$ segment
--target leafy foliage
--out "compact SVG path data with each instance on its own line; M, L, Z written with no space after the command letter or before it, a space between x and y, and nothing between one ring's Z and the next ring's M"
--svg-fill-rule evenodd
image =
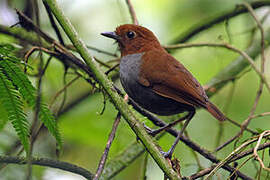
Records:
M42 103L40 105L39 119L40 118L44 124L48 129L51 134L55 137L59 147L61 149L62 144L62 140L57 124L55 120L55 118L49 109L46 104Z
M20 59L19 59L9 53L13 50L12 46L8 46L4 45L6 46L0 46L0 68L2 72L2 76L4 76L5 80L16 89L17 94L17 97L22 97L33 110L36 108L36 90L28 78L22 71L20 67L17 65L21 63ZM42 103L41 102L39 116L40 119L48 129L51 134L56 138L57 142L61 148L62 142L61 137L56 123L55 118L51 112L48 108L46 104ZM18 103L22 105L20 98L17 99L21 102ZM3 88L8 88L11 86L7 86ZM9 116L11 115L13 114L9 114ZM15 130L17 131L16 127Z
M0 102L0 115L1 113L0 120L0 131L3 129L8 121L8 117L6 112L5 109L4 109L2 104Z
M0 68L0 100L4 106L8 114L8 118L11 122L17 133L26 152L29 152L29 129L28 122L26 118L26 116L23 111L23 104L20 98L20 96L18 92L12 84L7 78L3 72L3 68Z

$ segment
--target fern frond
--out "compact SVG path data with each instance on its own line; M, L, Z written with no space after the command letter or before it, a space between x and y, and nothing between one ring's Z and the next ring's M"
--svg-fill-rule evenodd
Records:
M29 80L27 76L22 71L18 66L19 65L15 64L14 63L7 60L3 60L1 61L0 62L0 67L2 67L5 73L12 82L17 88L18 90L21 94L23 98L27 103L29 106L33 108L35 104L36 98L36 90L32 84Z
M22 71L18 65L13 62L6 59L4 60L0 60L0 68L2 67L4 72L18 90L22 96L23 98L32 109L35 109L36 105L36 90L28 78ZM39 115L40 120L41 120L48 129L50 133L54 136L57 142L60 147L62 146L62 141L60 133L55 118L49 109L45 104L41 103Z
M8 121L8 117L6 112L4 108L3 107L2 103L0 101L0 115L1 113L0 120L0 133L3 128L4 128Z
M60 134L58 126L54 116L51 112L46 104L42 103L41 102L40 107L39 117L44 124L48 129L50 133L54 136L60 149L62 148L62 141L61 134Z
M3 68L0 68L0 100L6 110L8 114L8 118L11 122L27 154L28 154L29 150L29 125L25 115L23 111L23 103L20 98L20 95L13 85L7 78L3 72Z

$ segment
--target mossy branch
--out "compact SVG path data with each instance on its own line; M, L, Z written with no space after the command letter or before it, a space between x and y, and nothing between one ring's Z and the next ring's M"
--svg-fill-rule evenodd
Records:
M65 16L63 12L57 4L55 0L43 0L44 3L47 3L51 10L54 15L75 47L85 62L89 67L94 75L96 80L97 80L107 93L115 106L121 114L125 119L136 135L139 138L153 158L166 175L171 179L180 179L180 178L161 154L156 144L153 139L144 129L142 124L132 112L127 105L114 89L113 84L100 69L97 64L97 63L94 59L89 53L86 46L80 39L77 33L74 28L69 21Z
M84 177L89 180L90 180L93 178L93 174L87 170L83 168L70 163L61 161L44 158L38 158L32 157L31 159L31 163L34 165L45 166L53 168L55 168L78 174ZM27 164L27 159L23 157L4 156L0 156L0 165L1 163L16 164Z
M50 48L51 46L46 40L42 39L41 38L41 42L38 41L38 35L36 33L27 31L25 29L18 27L13 27L11 28L0 24L0 33L6 34L15 38L23 41L27 41L29 43L33 45L38 46L41 44L42 47L46 48Z
M170 43L173 44L182 43L186 42L196 35L205 30L210 28L214 25L222 22L228 19L230 19L237 16L237 15L248 12L248 10L246 7L240 6L236 6L236 8L233 8L227 11L221 12L221 13L217 15L204 20L202 20L198 23L192 26L182 33ZM268 0L264 0L260 1L255 1L250 3L250 6L254 9L256 9L265 6L270 6L270 1Z

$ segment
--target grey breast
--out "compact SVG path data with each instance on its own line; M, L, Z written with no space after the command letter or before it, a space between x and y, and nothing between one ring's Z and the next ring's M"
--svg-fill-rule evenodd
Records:
M126 92L130 98L131 98L142 107L147 110L156 114L163 115L170 115L179 113L187 110L189 107L185 105L168 98L159 95L154 92L151 88L147 87L144 86L139 83L139 76L141 63L141 59L144 53L139 53L135 54L127 55L121 58L120 65L120 80L123 87Z
M139 85L138 81L139 75L139 70L141 63L141 59L143 55L143 53L137 53L135 54L127 55L121 58L120 65L120 80L123 87L127 94L136 101L135 98L136 96L137 98L138 94L135 89Z

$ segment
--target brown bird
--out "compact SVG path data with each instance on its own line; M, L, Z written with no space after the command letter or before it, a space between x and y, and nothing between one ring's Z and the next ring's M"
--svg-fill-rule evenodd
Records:
M154 135L173 126L181 121L186 120L181 130L174 143L168 152L164 153L164 156L170 158L182 134L195 113L196 108L201 107L205 109L213 115L217 119L221 121L227 120L224 114L213 104L209 100L204 90L200 84L185 67L165 50L161 45L158 40L152 32L146 28L138 25L127 24L117 27L115 32L109 32L101 33L102 35L117 40L121 52L120 69L120 80L123 87L129 97L146 110L159 115L172 115L184 112L189 112L186 116L157 130L151 131L151 134Z

